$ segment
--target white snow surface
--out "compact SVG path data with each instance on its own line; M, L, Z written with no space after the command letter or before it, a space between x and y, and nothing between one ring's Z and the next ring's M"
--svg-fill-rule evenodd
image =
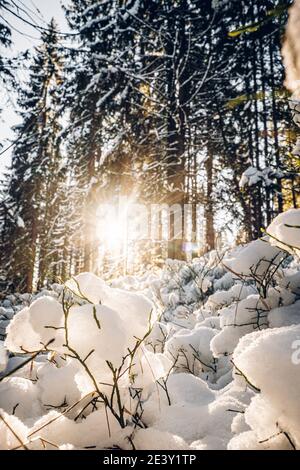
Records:
M300 257L300 209L291 209L277 216L268 228L268 232L270 236L270 241L272 244L284 249L293 255Z
M5 341L0 344L0 449L101 449L116 446L122 449L173 450L238 449L285 450L300 449L300 266L297 253L289 248L300 249L297 229L289 225L299 225L299 211L289 211L276 219L267 230L270 236L227 252L222 260L214 253L187 263L169 260L161 271L146 272L142 277L124 276L108 284L92 273L82 273L63 285L55 285L34 295L9 296L0 304L0 323Z

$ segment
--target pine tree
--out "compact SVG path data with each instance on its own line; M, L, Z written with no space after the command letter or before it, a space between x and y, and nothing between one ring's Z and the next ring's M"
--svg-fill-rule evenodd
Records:
M285 20L285 9L281 8L279 0L259 2L245 2L227 1L218 9L218 2L206 1L132 1L125 4L116 0L100 3L93 0L74 0L67 12L71 28L80 34L80 45L75 51L77 69L73 77L70 96L72 121L69 154L75 166L74 174L78 185L79 202L75 206L80 219L78 223L84 246L78 250L81 265L85 270L94 268L93 254L97 249L94 218L99 202L116 200L118 195L136 193L140 201L166 202L170 205L177 204L182 208L186 202L201 203L204 209L205 243L206 251L215 247L217 226L215 220L220 212L226 212L226 222L241 220L248 240L261 235L261 230L282 207L281 185L284 154L279 148L280 134L284 133L286 106L280 93L283 69L280 60L280 33ZM256 185L241 192L240 179L250 165L265 177ZM182 250L183 240L170 240L169 257L185 258L185 254ZM192 220L195 234L198 220L195 211ZM174 238L174 222L171 218L171 238Z
M284 72L280 53L281 45L281 36L286 20L288 4L283 6L279 0L267 1L229 2L229 8L223 20L226 25L228 35L233 45L230 61L230 78L227 82L228 86L222 102L220 104L222 111L219 125L225 150L221 156L221 166L226 169L221 198L228 200L227 206L233 216L242 222L247 241L262 235L261 229L267 226L272 218L283 209L282 179L285 172L286 142L284 137L290 128L287 101L283 88ZM247 185L239 186L242 175L249 167L252 174L257 177L254 185Z
M56 51L58 45L55 22L51 21L48 32L42 33L41 45L35 49L35 53L29 68L29 80L27 86L22 89L18 101L22 123L16 128L17 138L12 158L12 163L9 176L1 203L2 224L1 229L1 265L5 269L7 280L12 289L31 292L34 282L34 274L40 275L42 282L45 277L48 249L52 247L49 241L49 231L55 217L56 201L54 197L58 183L59 162L60 158L57 138L60 130L58 121L59 111L57 104L57 88L60 84L60 62Z
M78 200L76 211L84 244L81 264L84 269L94 269L97 250L95 242L97 228L95 223L97 207L101 203L117 201L120 196L130 196L133 191L133 181L142 175L141 165L146 163L145 149L150 150L150 142L154 142L150 134L151 106L148 85L140 79L141 69L145 66L143 53L144 43L143 35L136 32L142 28L132 17L144 10L143 5L139 5L136 12L134 8L135 2L125 8L120 1L113 0L100 4L94 1L81 1L75 0L67 11L67 16L71 27L80 33L82 48L74 52L78 65L69 88L70 95L71 131L69 154L75 168L74 172L78 187ZM151 149L155 152L155 144Z

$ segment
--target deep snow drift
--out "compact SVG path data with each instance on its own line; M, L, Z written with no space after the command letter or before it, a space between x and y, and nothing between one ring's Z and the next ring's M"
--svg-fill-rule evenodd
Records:
M76 448L171 449L300 449L300 264L298 259L300 248L300 210L291 210L279 216L268 229L266 238L235 249L221 257L217 252L195 260L191 264L168 260L160 273L148 273L141 278L129 277L117 279L109 286L93 274L83 273L63 285L55 285L51 291L45 290L34 296L10 296L0 306L0 326L4 342L0 340L0 449L72 449Z

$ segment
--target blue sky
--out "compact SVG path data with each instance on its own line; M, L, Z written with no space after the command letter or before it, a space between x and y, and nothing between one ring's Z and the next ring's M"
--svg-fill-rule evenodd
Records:
M67 26L61 4L67 5L69 0L22 0L22 2L27 8L33 12L32 16L39 24L43 26L53 17L55 18L60 27L61 31L67 31ZM4 17L12 27L13 41L13 45L10 51L5 51L5 54L14 56L19 52L24 51L33 47L39 43L39 33L33 28L7 13ZM18 117L15 112L15 97L4 90L0 90L0 108L3 110L0 116L0 141L6 149L14 135L10 128L18 123ZM8 151L0 156L0 176L6 166L9 165L11 157L11 151ZM26 72L23 70L17 70L17 76L21 82L26 79Z

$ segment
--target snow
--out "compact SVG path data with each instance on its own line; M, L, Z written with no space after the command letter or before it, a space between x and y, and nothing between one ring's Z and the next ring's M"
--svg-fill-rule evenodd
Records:
M112 415L108 412L107 419L105 409L99 409L89 415L81 422L77 422L67 417L61 415L56 411L51 411L35 422L30 431L34 435L42 438L59 446L66 444L70 444L76 448L83 448L87 446L98 446L109 447L112 443L109 433L108 422L110 428L110 432L115 435L115 439L114 443L122 444L126 436L131 434L117 427L116 422Z
M300 257L300 209L290 209L276 217L268 228L268 233L270 236L270 243L283 249L287 251L293 255Z
M241 283L237 283L226 291L221 290L216 292L210 296L208 300L206 306L215 311L220 309L221 307L230 305L234 301L241 300L256 292L255 288L252 286L247 286Z
M23 219L19 216L17 218L17 226L20 228L25 228L25 224Z
M85 305L71 307L68 318L68 344L71 349L71 355L73 350L77 352L81 359L87 358L85 362L98 382L105 382L110 374L106 361L111 362L115 367L120 366L122 359L126 353L126 336L122 327L122 322L117 312L103 305ZM89 334L82 334L87 331Z
M241 276L250 277L254 275L260 278L264 277L266 273L270 268L270 264L277 266L280 262L283 254L281 250L278 248L269 244L267 239L263 238L254 241L245 246L238 247L232 252L230 256L224 258L223 262L224 266L232 270L234 275Z
M14 317L7 329L6 348L13 352L33 352L38 351L51 342L51 349L62 350L64 341L63 334L60 328L63 328L63 310L61 304L52 297L45 296L37 299L30 306L25 308Z
M253 399L246 412L245 418L247 423L254 432L258 442L270 438L275 434L282 433L287 433L296 448L299 448L300 440L300 410L298 405L300 384L299 363L293 362L293 343L300 339L300 325L278 328L254 333L248 338L243 339L234 355L234 363L243 373L252 384L260 390L260 394Z
M26 437L28 432L28 428L16 417L8 414L0 410L0 417L1 415L0 424L0 450L11 450L22 445L26 441ZM12 428L14 432L11 431Z
M143 295L126 291L122 289L113 289L96 276L90 273L82 273L66 284L74 292L80 296L83 295L94 304L102 304L111 309L119 313L128 329L128 335L131 331L131 325L134 324L136 336L143 338L149 327L149 321L151 324L151 315L153 308L152 302ZM78 292L78 284L80 288Z
M82 392L80 391L76 382L76 375L80 370L77 362L72 359L67 359L59 364L57 358L55 362L48 362L37 367L37 371L38 381L37 385L38 389L38 395L41 402L45 407L49 409L61 406L64 403L66 407L78 401L82 397ZM51 385L56 383L61 385L55 388Z
M284 307L279 307L274 309L269 313L268 318L269 326L272 328L277 328L285 326L290 326L300 324L300 302L298 299L294 304Z
M134 388L144 388L159 380L167 375L168 371L172 369L172 362L164 354L158 353L154 353L142 347L138 354L136 356L135 363L132 368L132 372L134 375Z
M247 186L250 187L258 184L263 183L267 186L272 184L275 177L280 177L280 172L273 169L269 167L267 167L262 170L260 170L250 165L242 175L239 185L242 190Z
M135 438L135 444L136 450L186 450L188 447L188 445L183 439L176 435L156 429L141 429L136 433Z
M273 221L267 231L271 236L230 250L221 260L213 253L186 263L169 260L161 270L150 271L141 276L126 276L116 279L110 285L92 273L82 273L61 286L57 284L34 295L10 296L1 302L0 313L4 329L5 342L0 341L0 417L0 448L59 449L109 448L116 446L125 449L209 450L214 449L300 449L300 413L299 408L300 378L300 268L298 256L281 241L297 242L284 225L297 222L298 212L290 211ZM276 233L276 246L270 232Z
M0 383L0 408L4 409L8 414L14 415L23 420L34 417L38 417L42 412L42 410L39 399L38 389L31 380L19 377L12 377Z
M2 341L0 341L0 373L6 368L7 362L7 355L6 351L4 347L4 342Z
M254 167L249 167L243 174L241 179L240 182L240 187L243 188L247 185L250 186L254 185L261 181L263 176L261 171Z

